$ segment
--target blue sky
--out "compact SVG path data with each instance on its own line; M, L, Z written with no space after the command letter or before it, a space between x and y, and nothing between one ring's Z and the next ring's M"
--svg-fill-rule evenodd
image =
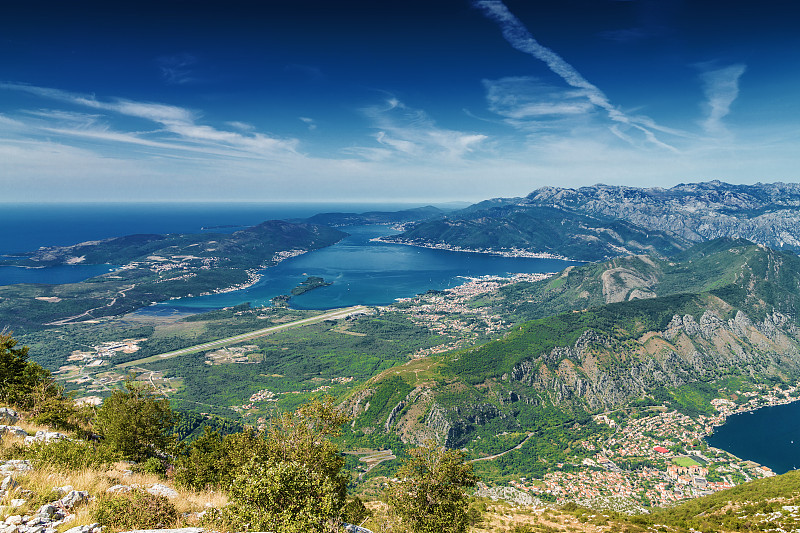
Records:
M518 196L544 185L572 187L600 183L658 187L714 179L740 183L800 180L800 15L793 2L635 0L377 1L208 2L193 0L73 2L29 0L3 3L0 19L0 183L5 201L151 200L472 201L501 196Z

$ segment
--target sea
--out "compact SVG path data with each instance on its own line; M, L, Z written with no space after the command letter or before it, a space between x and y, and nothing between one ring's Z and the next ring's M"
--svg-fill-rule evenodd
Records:
M207 296L189 297L158 304L139 312L152 314L195 313L249 302L253 305L268 305L273 297L288 293L309 276L319 276L332 284L292 298L291 307L306 309L328 309L353 305L383 305L430 290L441 290L463 284L468 278L523 273L557 272L576 262L536 258L509 258L484 254L421 248L375 241L376 237L396 233L388 226L371 225L340 228L350 235L335 245L288 259L261 272L262 279L250 288ZM223 203L140 204L119 203L113 204L5 204L0 210L0 254L12 256L47 246L64 245L125 235L148 233L180 233L231 232L268 220L305 218L323 212L395 211L421 206L417 204L383 204ZM0 266L0 285L19 283L61 283L81 281L114 269L115 265L75 265L34 269Z
M754 461L770 468L777 474L782 474L800 467L800 401L787 404L764 407L757 410L733 415L728 417L725 424L715 429L714 433L705 439L709 445L725 450L743 459Z

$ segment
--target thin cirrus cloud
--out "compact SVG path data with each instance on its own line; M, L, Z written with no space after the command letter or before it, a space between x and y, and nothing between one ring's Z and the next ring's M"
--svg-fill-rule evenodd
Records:
M639 117L629 116L613 105L603 91L583 77L577 70L554 51L539 43L519 20L508 9L503 2L496 0L478 0L473 4L483 11L486 16L498 23L505 39L515 48L545 63L552 72L562 78L569 86L582 91L590 103L606 112L607 117L618 125L612 132L621 131L620 126L634 129L644 136L646 142L677 153L676 148L658 139L650 126ZM621 137L630 142L634 141L628 134Z
M704 92L706 99L707 115L702 125L706 132L712 135L722 135L728 133L723 120L729 113L731 106L739 94L739 80L746 70L746 66L742 64L735 64L722 68L706 70L700 74Z
M307 117L299 117L299 120L306 124L308 128L309 132L310 131L316 130L317 126L313 118Z
M583 122L592 115L596 108L588 98L585 90L580 89L556 87L545 83L533 77L522 76L502 78L497 80L483 80L489 110L502 117L505 123L522 130L538 131L549 128L565 127L565 123Z
M369 159L381 159L396 155L415 157L432 156L452 162L459 161L475 151L488 137L482 134L457 131L438 127L435 123L424 111L408 107L397 99L390 96L382 106L372 106L362 110L365 116L369 118L377 132L374 137L382 148L358 148L351 150Z
M102 101L93 96L73 93L56 89L11 83L0 83L0 89L21 91L52 100L100 111L148 121L158 126L155 130L143 132L114 132L110 126L101 123L101 116L60 111L45 113L39 111L39 117L51 119L51 124L37 125L38 129L66 136L74 136L174 150L204 151L213 154L258 157L272 157L284 154L296 154L298 140L274 138L260 133L244 133L237 131L227 131L198 123L197 114L190 110L176 106L119 99L108 101ZM81 117L91 117L92 121L84 119L79 128L76 119Z
M198 63L198 59L193 55L186 53L157 57L157 61L163 80L170 85L184 85L198 82L200 80L193 74L193 67Z

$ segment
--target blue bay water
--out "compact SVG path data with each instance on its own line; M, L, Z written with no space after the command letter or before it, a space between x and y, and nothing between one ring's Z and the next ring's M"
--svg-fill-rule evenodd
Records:
M291 289L310 276L322 277L333 285L316 289L291 299L291 307L306 309L324 309L362 304L369 305L386 305L401 297L410 297L428 290L440 290L465 283L464 277L559 271L574 263L560 260L525 258L507 258L482 254L420 248L372 241L373 238L395 233L387 226L357 226L341 228L351 235L332 246L289 259L262 271L263 277L255 286L240 291L171 301L151 307L153 311L162 312L168 309L201 311L249 302L253 305L268 305L274 296L290 293Z
M397 298L412 296L430 289L443 289L464 283L463 276L501 275L520 272L555 272L575 263L550 259L508 258L478 254L425 249L371 241L372 238L393 233L386 225L343 228L352 235L333 246L290 259L263 271L263 280L249 289L216 295L175 300L149 308L144 312L162 313L175 309L185 312L196 312L249 302L255 305L267 305L274 296L288 293L308 276L319 276L334 284L292 298L291 305L296 308L321 309L360 304L389 304ZM420 206L405 204L254 204L112 204L4 205L0 211L0 254L16 254L37 249L41 246L69 245L81 242L138 233L198 233L204 231L233 231L271 219L303 218L322 212L362 212L374 210L391 211ZM0 268L0 285L14 283L62 283L79 281L108 271L108 265L77 265L38 269Z
M751 412L736 414L729 417L724 425L715 429L714 433L705 440L712 446L723 449L743 459L755 461L772 469L775 473L780 474L800 467L800 401L788 404L765 407Z
M404 204L358 204L238 203L234 204L199 203L166 204L160 203L108 204L0 204L0 256L34 251L43 246L65 246L84 242L140 233L200 233L204 231L231 232L272 219L303 218L322 212L361 212L373 210L396 210L419 206ZM25 269L0 267L0 285L19 283L63 283L80 281L107 271L95 265L75 265L42 269Z
M0 266L0 285L31 283L60 284L77 282L106 273L115 269L109 265L60 265L46 268L26 268L10 266Z

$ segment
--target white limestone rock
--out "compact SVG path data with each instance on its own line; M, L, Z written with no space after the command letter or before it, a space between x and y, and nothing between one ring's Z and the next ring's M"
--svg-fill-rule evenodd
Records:
M33 443L42 441L48 443L57 441L62 440L70 440L67 436L61 433L41 430L36 432L35 436L29 436L25 437L25 444L28 445Z
M106 493L126 493L131 491L132 487L128 485L118 484L113 486L106 489Z
M87 491L83 491L71 490L70 492L59 500L58 500L60 504L64 506L66 509L70 509L89 499L89 495Z
M15 437L23 438L28 436L28 434L25 430L18 426L4 425L0 425L0 435L4 435L8 434Z
M173 489L162 484L155 484L146 490L148 493L159 496L163 496L167 498L172 499L176 498L179 496L178 492Z
M7 420L9 423L14 424L19 420L19 416L16 411L8 407L2 407L0 410L0 420Z

